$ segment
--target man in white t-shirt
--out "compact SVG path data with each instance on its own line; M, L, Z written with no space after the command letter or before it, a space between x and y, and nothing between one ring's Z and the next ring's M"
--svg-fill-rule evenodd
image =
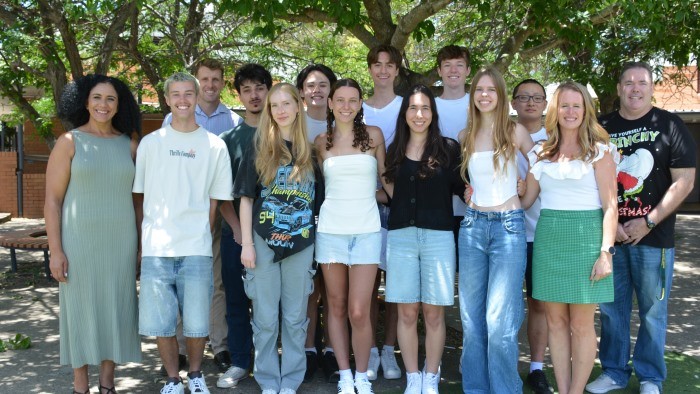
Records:
M328 97L332 87L336 82L337 78L333 71L328 67L322 64L310 64L300 71L296 80L296 86L300 93L306 107L306 114L308 137L309 141L313 142L318 135L327 131L327 119Z
M385 140L385 150L390 145L394 138L399 111L403 98L394 93L394 84L402 62L402 56L398 49L389 45L379 45L370 49L367 56L367 63L369 72L374 84L373 95L362 103L365 125L380 127ZM397 338L398 310L397 305L393 303L385 303L385 331L384 345L380 356L376 343L371 347L368 369L367 373L369 380L376 380L379 366L381 365L384 378L389 379L399 379L402 375L395 358L394 349ZM386 240L389 210L387 206L380 204L380 215L382 222L382 234L383 240L381 262L379 266L380 270L386 270ZM377 325L378 308L376 295L379 287L381 271L378 271L375 289L372 299L372 324L375 329Z
M175 336L178 313L182 314L183 330L189 362L188 384L190 392L209 393L201 369L204 348L209 331L209 313L213 288L212 255L212 229L218 200L232 200L232 185L229 155L225 143L219 138L196 124L195 111L199 89L198 81L188 73L176 73L165 81L164 88L167 102L172 112L172 123L144 137L137 150L136 169L133 191L142 202L141 245L141 284L139 302L139 334L156 337L160 355L168 375L163 392L184 393L184 386L179 376L178 355L178 344Z
M206 58L199 61L195 67L195 75L200 85L195 110L195 119L197 124L213 134L218 135L239 125L244 120L221 102L221 93L225 84L223 63L216 59ZM227 371L232 365L231 357L228 346L228 329L226 321L226 300L224 287L221 275L221 258L220 251L221 229L221 218L217 211L213 235L214 289L210 313L210 333L209 337L211 350L214 355L214 362L221 372ZM177 333L180 352L180 369L184 368L186 364L185 347L181 324L179 321ZM169 113L163 120L162 128L171 123L173 114ZM163 367L161 371L165 374Z
M535 228L540 212L540 202L538 198L535 202L525 213L527 244L526 289L527 293L528 313L527 333L531 354L530 371L525 382L537 394L550 393L550 387L543 370L543 365L547 341L548 331L544 303L532 297L532 254ZM542 115L547 106L545 90L541 83L533 79L526 79L517 84L513 91L511 105L518 115L518 123L522 124L529 132L534 143L547 139L546 131L542 125ZM519 175L522 180L526 179L529 164L527 159L518 151L518 163Z
M443 90L442 95L436 98L436 105L440 123L440 130L442 135L459 141L459 132L467 128L469 97L466 88L466 79L470 72L470 54L467 48L455 45L448 45L439 50L437 56L437 70L442 80ZM457 240L460 224L466 210L466 205L458 196L452 196L453 206L455 243Z

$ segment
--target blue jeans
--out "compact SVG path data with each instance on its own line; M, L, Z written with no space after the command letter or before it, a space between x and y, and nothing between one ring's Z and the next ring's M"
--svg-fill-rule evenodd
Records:
M524 317L522 286L526 263L526 239L523 209L500 212L481 212L468 207L459 233L459 301L463 332L462 381L464 393L522 393L522 383L517 370L519 352L518 345L518 332Z
M251 353L253 348L250 309L250 301L245 292L242 278L243 268L240 257L242 249L240 245L235 242L230 227L222 226L221 253L222 258L221 275L225 290L226 304L226 320L228 328L228 345L231 356L232 365L246 370L250 368Z
M650 381L661 388L667 374L664 358L664 351L666 335L668 301L671 288L675 248L665 249L640 245L619 245L613 260L615 302L600 304L601 318L601 335L599 357L605 374L614 380L618 385L626 386L633 368L628 364L630 359L630 322L634 291L638 304L640 325L633 356L633 364L635 372L640 382ZM661 269L662 261L662 252L665 252L665 269Z
M139 305L139 334L147 336L166 337L175 337L178 313L182 316L183 332L185 337L199 338L209 336L209 314L213 290L212 256L157 257L145 255L142 259L141 271Z

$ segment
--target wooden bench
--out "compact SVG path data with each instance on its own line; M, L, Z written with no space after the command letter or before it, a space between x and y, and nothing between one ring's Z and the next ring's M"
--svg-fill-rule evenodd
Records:
M34 229L11 232L6 233L0 236L0 247L9 248L11 255L11 271L16 273L17 267L16 250L42 250L44 254L44 259L45 273L47 278L51 278L51 274L49 266L49 247L45 229Z

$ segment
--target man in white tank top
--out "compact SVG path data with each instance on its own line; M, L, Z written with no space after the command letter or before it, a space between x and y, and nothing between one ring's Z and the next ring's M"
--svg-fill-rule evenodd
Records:
M388 45L381 45L371 48L367 56L368 70L373 81L373 95L362 103L365 125L380 127L385 138L385 150L390 145L394 138L396 127L396 122L402 101L402 97L396 95L394 91L394 83L399 71L402 60L402 55L395 47ZM377 376L377 371L381 363L381 365L385 379L397 379L402 376L394 355L394 346L396 342L398 312L396 304L386 302L385 323L385 338L381 358L375 343L371 349L367 374L370 380L375 380ZM386 263L385 256L388 209L380 209L380 214L382 218L383 235L382 262L378 267L382 270L386 270ZM372 308L378 308L375 296L372 300ZM376 320L371 323L376 329ZM379 208L387 208L383 206Z
M525 212L526 232L528 247L526 277L528 313L527 333L531 354L530 371L526 380L527 385L537 394L550 393L550 386L543 371L543 364L547 343L548 329L543 302L532 298L532 247L534 239L534 230L539 217L540 203L538 198L532 206ZM527 128L534 143L547 139L546 132L542 124L542 115L547 106L545 89L539 82L533 79L526 79L514 87L511 105L518 115L518 122ZM527 159L518 151L518 170L520 178L524 180L526 178L529 165Z
M439 127L442 135L459 141L458 136L459 132L467 127L469 96L466 90L466 79L470 73L470 54L467 48L455 45L448 45L439 50L437 54L437 70L442 80L443 90L442 95L436 98L436 105L439 116ZM459 197L453 196L454 233L456 243L459 230L459 224L464 216L466 205Z

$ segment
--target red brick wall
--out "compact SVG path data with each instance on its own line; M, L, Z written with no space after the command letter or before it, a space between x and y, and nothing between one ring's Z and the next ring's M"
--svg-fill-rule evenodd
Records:
M17 198L16 157L16 152L0 152L0 186L0 212L7 212L11 213L13 217L19 217L17 202ZM43 217L43 210L45 190L45 173L25 173L23 177L23 217L30 218L39 218Z
M0 212L7 212L12 213L13 218L17 216L17 197L16 193L17 187L16 176L15 172L16 168L16 152L0 152Z
M31 161L25 160L23 182L23 217L30 218L42 218L45 195L45 183L46 159L51 152L45 140L39 136L36 129L27 121L24 127L24 147L25 155L44 156L44 160ZM0 152L0 212L9 212L14 217L19 217L17 202L17 180L16 176L17 158L17 152ZM163 116L156 114L144 115L142 128L144 135L161 127ZM54 119L54 135L58 136L65 131L58 119Z

